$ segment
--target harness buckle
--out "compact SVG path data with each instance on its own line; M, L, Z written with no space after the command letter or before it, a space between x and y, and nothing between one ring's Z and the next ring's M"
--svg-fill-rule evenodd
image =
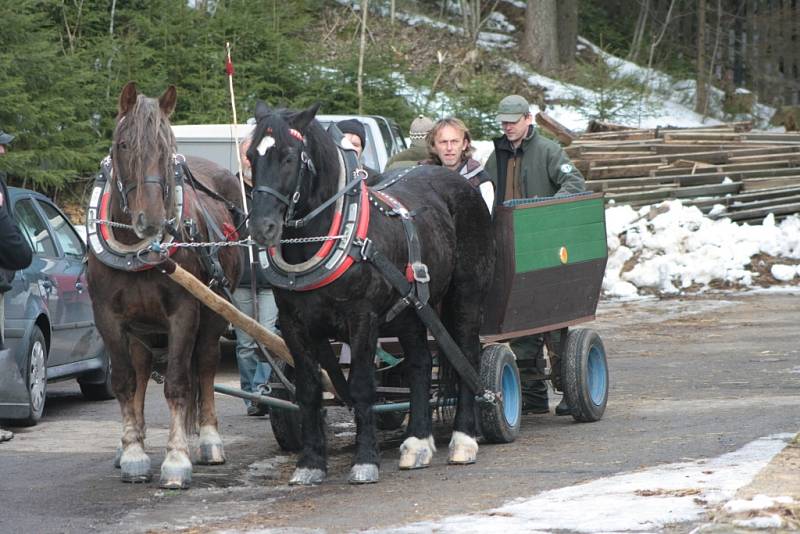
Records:
M364 239L360 244L360 254L362 261L367 261L372 256L372 252L373 244L372 240L368 238L364 238ZM354 241L354 244L358 246L359 243Z
M411 264L413 272L414 280L421 283L426 283L430 281L429 271L426 264L416 261Z

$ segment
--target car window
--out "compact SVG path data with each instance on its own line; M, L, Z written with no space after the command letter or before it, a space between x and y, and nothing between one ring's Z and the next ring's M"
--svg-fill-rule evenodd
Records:
M40 206L49 220L52 229L64 253L69 256L82 257L84 252L82 242L80 238L62 214L53 206L47 202L39 201Z
M389 130L388 126L385 121L380 119L376 119L379 129L381 133L382 139L386 149L386 154L393 155L392 144L392 136Z
M16 202L14 210L16 219L20 227L29 239L34 253L49 257L57 257L58 255L53 239L46 224L33 204L32 199L22 199Z
M395 124L392 124L391 127L392 133L395 140L396 152L399 152L407 148L406 142L399 127Z

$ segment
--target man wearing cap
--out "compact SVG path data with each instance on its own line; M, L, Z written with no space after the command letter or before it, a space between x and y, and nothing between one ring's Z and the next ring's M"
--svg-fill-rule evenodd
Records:
M409 135L411 142L410 147L392 156L387 163L386 170L415 166L421 161L429 157L426 139L428 132L434 127L434 121L424 115L420 115L413 120L410 126Z
M498 104L497 118L505 135L494 139L494 151L487 161L486 169L496 186L496 204L512 199L568 195L585 191L585 180L559 145L538 133L533 125L533 119L528 101L520 95L509 95ZM544 381L530 378L537 371L529 365L521 367L521 376L523 399L523 410L532 413L549 413L547 386ZM519 362L535 360L542 350L544 342L543 336L539 334L515 339L509 344ZM564 398L554 411L557 415L569 415L570 411Z
M0 353L7 351L4 345L4 307L3 296L5 292L9 290L16 270L23 269L29 266L32 260L32 252L28 242L22 234L13 218L7 189L5 181L5 173L0 173ZM0 156L5 154L7 146L15 137L0 130ZM0 442L6 441L13 438L13 433L0 428ZM7 358L8 354L0 354L0 358Z

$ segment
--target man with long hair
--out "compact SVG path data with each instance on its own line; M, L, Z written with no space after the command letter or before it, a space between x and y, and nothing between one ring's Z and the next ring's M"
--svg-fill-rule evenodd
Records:
M428 134L426 140L428 148L429 158L422 163L428 164L441 165L461 174L474 187L479 190L491 214L494 203L494 189L490 176L479 162L472 157L474 150L469 130L462 120L452 117L438 120Z

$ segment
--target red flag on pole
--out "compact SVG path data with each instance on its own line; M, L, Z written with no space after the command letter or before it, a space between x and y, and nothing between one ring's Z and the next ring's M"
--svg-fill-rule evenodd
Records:
M226 63L225 68L226 72L229 76L233 76L234 74L234 68L229 55L226 59Z

